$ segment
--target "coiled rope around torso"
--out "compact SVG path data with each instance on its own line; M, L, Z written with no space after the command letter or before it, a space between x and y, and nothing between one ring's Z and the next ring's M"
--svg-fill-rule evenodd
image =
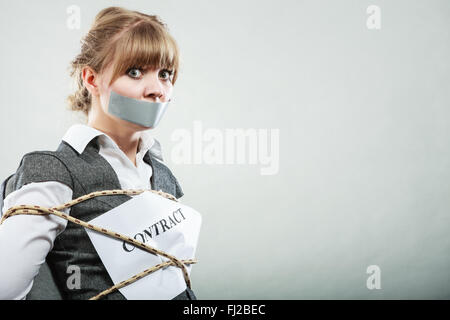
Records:
M80 197L61 205L50 208L34 205L20 205L9 208L2 217L0 221L0 225L9 217L20 214L35 215L45 215L52 214L81 226L120 240L125 241L153 254L162 256L170 260L156 265L141 272L126 280L122 281L106 290L89 299L92 300L97 300L112 292L132 283L143 277L160 269L173 265L179 267L183 274L187 287L191 289L191 282L185 265L197 263L198 261L194 259L180 260L173 256L165 252L152 247L132 238L110 230L93 225L68 215L63 212L59 211L87 200L98 196L126 194L127 195L138 195L145 191L149 191L174 201L179 201L172 195L164 192L147 189L129 189L125 190L118 189L114 190L96 191Z

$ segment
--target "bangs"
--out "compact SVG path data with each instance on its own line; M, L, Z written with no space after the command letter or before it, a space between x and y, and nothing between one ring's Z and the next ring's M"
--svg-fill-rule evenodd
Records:
M126 73L126 71L133 67L153 70L158 69L166 69L173 70L173 74L172 83L175 83L179 64L179 54L176 42L164 28L150 22L143 21L121 34L113 46L113 50L111 50L109 59L106 60L113 62L114 68L110 84L114 82L117 78Z

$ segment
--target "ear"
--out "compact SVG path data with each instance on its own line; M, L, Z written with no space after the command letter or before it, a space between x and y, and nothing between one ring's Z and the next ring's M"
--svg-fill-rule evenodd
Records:
M90 93L94 96L98 96L99 94L99 89L97 84L98 82L98 75L91 67L87 66L84 66L82 70L82 77L84 85Z

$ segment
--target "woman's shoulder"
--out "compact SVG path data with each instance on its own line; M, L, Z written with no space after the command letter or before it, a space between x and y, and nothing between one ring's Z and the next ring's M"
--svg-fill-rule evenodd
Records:
M36 151L32 151L24 154L15 173L10 178L11 181L9 189L16 190L20 189L24 185L34 182L57 181L66 185L73 189L73 183L71 175L65 163L61 159L57 151L38 150Z

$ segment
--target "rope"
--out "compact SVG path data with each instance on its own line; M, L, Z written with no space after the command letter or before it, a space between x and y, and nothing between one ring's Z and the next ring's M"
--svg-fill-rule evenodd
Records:
M143 271L126 280L123 281L103 291L89 300L97 300L112 292L132 283L143 277L160 269L173 265L180 268L182 271L187 287L191 289L191 282L185 265L197 263L198 261L194 259L180 260L173 256L165 252L152 247L132 238L110 230L96 226L75 218L66 214L60 210L70 207L79 203L98 196L123 194L130 195L138 195L145 191L149 191L174 201L179 201L172 195L161 191L157 191L149 189L129 189L125 190L118 189L112 190L98 191L82 196L64 204L50 208L34 205L22 205L14 206L8 209L0 220L0 225L8 218L12 216L21 214L34 215L45 215L52 214L81 226L120 240L125 241L153 254L162 256L170 260L154 266Z

